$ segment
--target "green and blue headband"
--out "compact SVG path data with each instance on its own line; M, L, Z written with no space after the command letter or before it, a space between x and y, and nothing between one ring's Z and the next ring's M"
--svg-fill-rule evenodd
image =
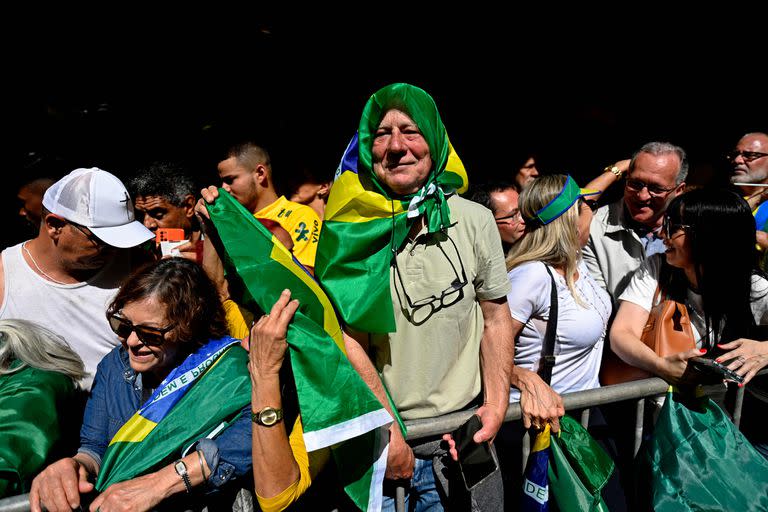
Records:
M537 211L531 219L526 218L525 222L534 224L547 225L565 213L579 198L600 193L600 191L584 189L579 187L570 175L568 175L562 190L546 205Z

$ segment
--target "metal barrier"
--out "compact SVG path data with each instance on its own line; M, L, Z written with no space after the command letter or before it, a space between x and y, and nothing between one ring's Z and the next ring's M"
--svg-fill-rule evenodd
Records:
M562 394L566 410L585 409L596 406L628 400L637 399L634 454L638 453L643 430L644 398L663 395L670 385L659 377L642 380L573 393ZM411 440L440 435L454 430L461 425L474 413L471 409L433 418L406 421L407 439ZM30 512L28 494L25 494L0 500L0 512ZM511 403L508 408L505 418L505 422L521 419L520 403ZM734 424L739 425L744 388L739 388L733 414ZM397 487L396 492L396 512L405 512L405 487ZM526 439L523 443L523 461L527 460L530 444L525 433ZM588 421L588 410L586 410L580 421L585 427ZM768 373L768 370L762 370L760 374Z

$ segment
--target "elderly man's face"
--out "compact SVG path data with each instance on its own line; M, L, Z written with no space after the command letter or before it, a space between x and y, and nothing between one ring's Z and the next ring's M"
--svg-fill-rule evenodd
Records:
M380 123L374 137L372 150L373 170L380 181L396 194L403 195L417 192L425 182L432 168L432 161L428 145L415 122L407 114L395 109L388 111Z
M730 159L732 167L732 174L730 179L732 183L762 183L768 180L768 137L764 134L750 134L742 138L738 143ZM762 154L766 156L759 156Z
M628 174L624 193L624 201L630 215L637 222L652 228L659 224L669 202L684 190L684 182L676 186L675 182L680 168L680 161L676 153L668 153L660 155L653 155L649 153L641 153L636 156L634 167Z

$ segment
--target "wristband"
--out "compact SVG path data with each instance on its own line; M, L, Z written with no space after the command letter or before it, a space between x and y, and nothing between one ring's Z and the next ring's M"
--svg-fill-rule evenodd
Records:
M198 450L196 450L198 457L202 478L203 476L203 483L205 484L207 480L207 478L205 475L204 465L203 461L203 457L201 452L198 448Z

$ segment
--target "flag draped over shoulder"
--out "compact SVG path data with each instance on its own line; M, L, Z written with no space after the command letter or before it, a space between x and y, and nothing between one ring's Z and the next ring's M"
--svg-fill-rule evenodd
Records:
M358 129L343 155L328 201L316 261L316 274L346 324L359 331L377 333L394 332L395 326L389 284L389 267L394 249L399 248L409 229L409 220L424 214L430 234L449 225L450 219L447 196L455 192L464 192L468 185L467 175L463 165L452 146L433 99L424 90L407 84L399 83L387 86L373 94L365 106ZM373 172L371 150L375 133L382 118L390 109L398 109L412 118L418 126L429 147L433 168L423 187L413 195L396 196L382 185Z
M138 411L120 428L111 441L105 453L95 489L101 492L114 483L125 481L162 467L180 457L183 450L192 443L208 435L222 424L226 424L237 417L250 400L250 380L247 369L247 354L239 345L239 340L227 337L209 342L190 355L164 379L144 406Z
M653 436L646 452L646 458L650 465L652 484L651 497L654 511L698 511L702 510L763 511L768 510L768 462L757 452L718 406L707 397L691 397L678 394L671 387L656 424Z
M224 190L220 189L220 197L207 208L217 230L225 252L223 256L228 279L235 281L242 294L235 301L248 308L269 311L284 289L290 289L293 299L299 299L300 306L288 328L287 338L307 450L312 451L331 446L346 492L362 510L379 510L381 506L383 477L386 466L387 445L389 437L387 428L393 420L346 358L340 324L330 301L313 278L272 234Z

